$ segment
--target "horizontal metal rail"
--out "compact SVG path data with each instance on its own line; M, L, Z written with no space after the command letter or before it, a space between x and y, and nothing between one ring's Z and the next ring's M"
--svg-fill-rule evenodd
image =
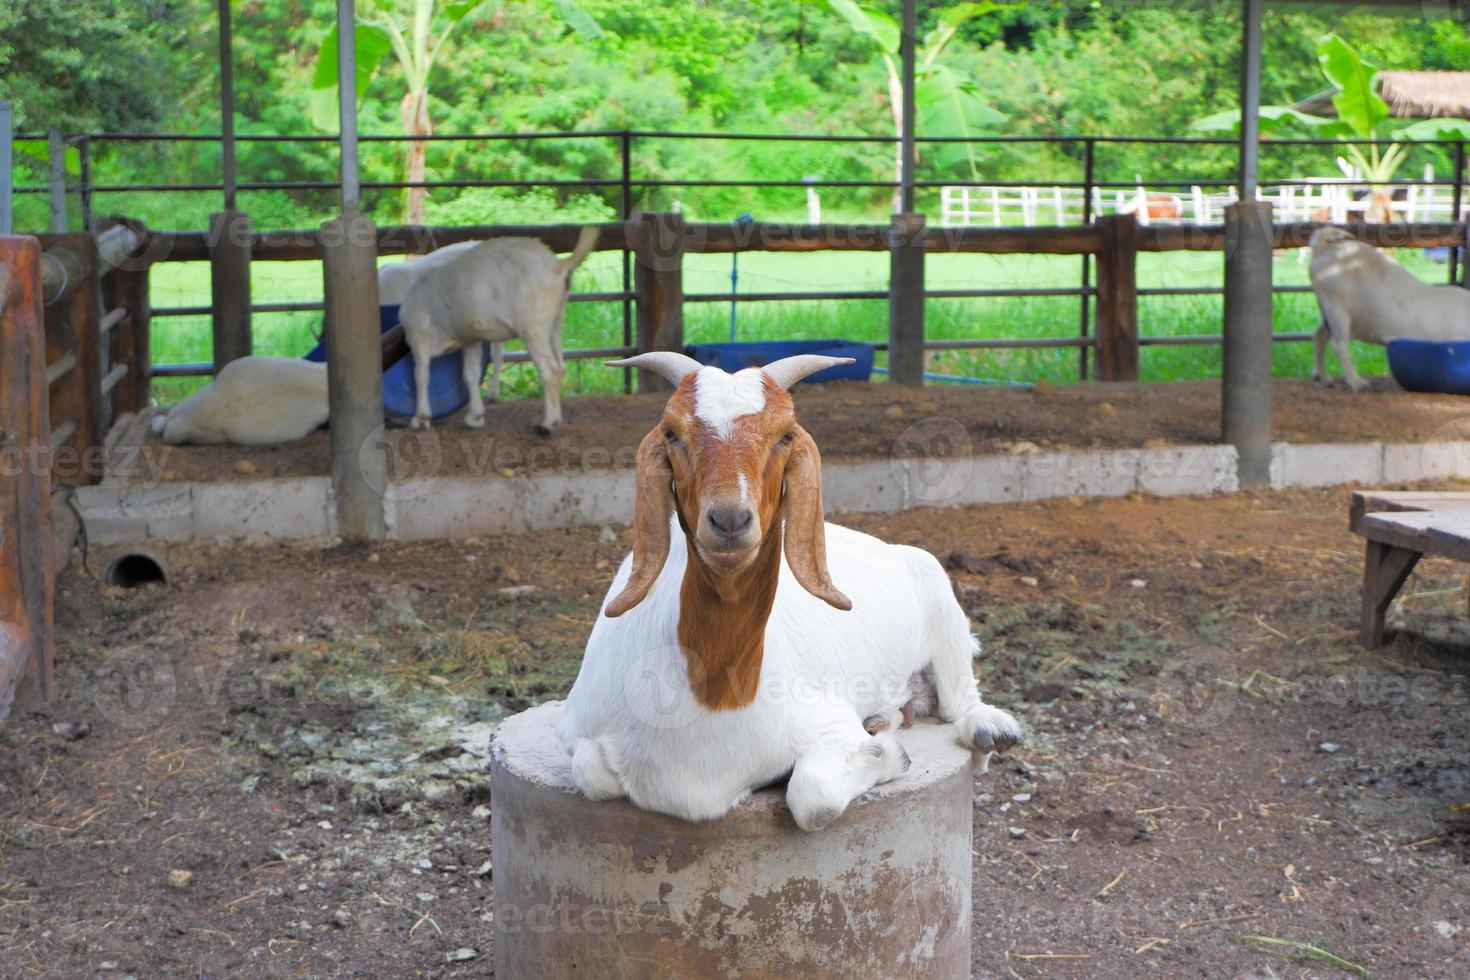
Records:
M1140 336L1138 342L1140 346L1177 346L1223 344L1223 335L1217 334L1196 335ZM1314 332L1281 332L1272 334L1272 341L1278 343L1290 343L1312 340Z
M100 389L103 396L108 395L129 372L129 365L125 363L118 363L111 368L101 381Z
M104 315L99 324L99 333L105 335L119 324L128 318L129 312L125 307L118 307L109 311Z
M50 434L50 448L55 451L75 434L77 427L76 422L69 420L54 428Z
M77 366L77 358L75 353L67 353L56 361L47 365L47 379L48 385L53 385Z

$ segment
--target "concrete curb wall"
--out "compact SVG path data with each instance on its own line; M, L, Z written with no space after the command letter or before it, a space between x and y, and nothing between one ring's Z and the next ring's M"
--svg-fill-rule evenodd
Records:
M1137 492L1160 496L1196 495L1237 491L1236 454L1231 446L1205 445L1120 450L1036 452L1005 456L903 457L859 461L829 460L823 466L824 497L828 512L893 513L917 507L1034 501L1067 496L1106 498ZM77 490L77 502L91 542L110 545L145 541L326 541L337 533L332 487L327 476L130 487L116 480ZM458 538L627 521L633 510L633 474L625 471L532 473L522 476L454 476L418 478L390 485L386 497L388 533L391 540ZM1445 477L1470 477L1470 442L1371 444L1274 444L1270 471L1272 488L1340 485L1345 483L1390 484Z

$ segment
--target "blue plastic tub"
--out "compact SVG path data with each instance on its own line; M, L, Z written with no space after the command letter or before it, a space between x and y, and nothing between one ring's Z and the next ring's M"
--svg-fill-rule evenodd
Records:
M469 393L462 379L463 367L462 352L457 351L433 359L430 366L429 396L430 410L433 419L442 419L460 410L468 403ZM383 394L385 417L392 419L407 419L413 415L415 398L413 375L414 357L410 354L384 371ZM398 326L400 305L380 305L380 332L385 333ZM304 358L309 361L322 362L326 361L326 347L323 339ZM482 344L482 379L490 360L488 344Z
M805 378L805 382L824 382L846 380L867 381L872 373L874 356L874 345L837 339L724 343L691 345L686 348L686 353L702 364L718 367L730 373L750 367L759 367L785 357L801 354L818 354L828 356L854 358L855 363L827 369Z
M1392 375L1400 387L1410 391L1470 395L1470 342L1437 342L1407 339L1390 341L1387 347L1388 359Z

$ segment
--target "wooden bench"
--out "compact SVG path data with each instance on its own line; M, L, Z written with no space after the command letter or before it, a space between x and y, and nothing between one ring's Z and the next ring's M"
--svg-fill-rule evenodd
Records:
M1470 492L1421 492L1365 491L1353 493L1350 511L1350 529L1366 539L1360 635L1361 645L1372 649L1383 645L1385 612L1421 556L1427 553L1470 563Z

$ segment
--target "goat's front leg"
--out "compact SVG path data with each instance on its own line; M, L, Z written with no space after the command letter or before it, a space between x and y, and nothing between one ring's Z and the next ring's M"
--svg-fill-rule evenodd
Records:
M910 759L893 733L887 732L872 736L863 731L854 717L851 727L825 739L798 758L787 786L786 801L799 828L808 831L822 830L842 814L853 799L880 783L891 780L909 769Z
M485 425L485 411L480 389L481 376L483 361L483 345L479 342L473 342L462 348L462 371L463 379L469 398L469 405L464 417L464 423L467 427L478 429Z
M415 412L410 424L412 430L425 430L431 427L431 419L428 390L429 386L430 360L426 350L412 351L414 362L415 402Z

